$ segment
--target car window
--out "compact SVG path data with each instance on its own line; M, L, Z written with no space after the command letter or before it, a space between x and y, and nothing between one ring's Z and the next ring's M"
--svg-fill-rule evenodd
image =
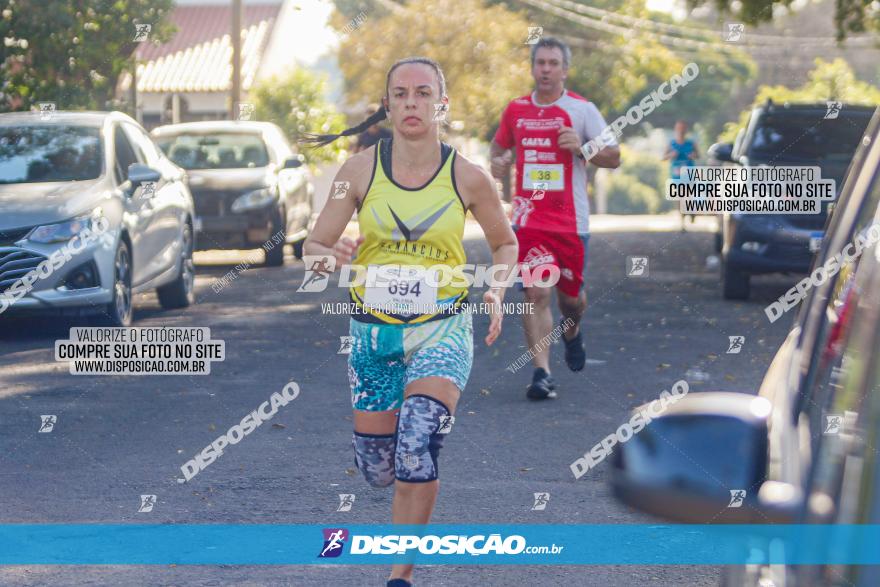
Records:
M115 176L118 183L122 183L127 179L128 167L132 164L139 162L137 155L121 126L117 125L114 132L115 154Z
M219 133L205 134L183 134L158 137L157 142L162 151L175 163L186 169L221 169L266 167L269 162L269 154L261 134L253 133Z
M143 158L143 162L153 167L158 161L160 157L158 149L150 138L140 129L131 124L125 123L124 126L126 133L135 149Z
M100 129L92 127L49 125L0 127L0 184L79 181L94 179L102 175L104 154Z

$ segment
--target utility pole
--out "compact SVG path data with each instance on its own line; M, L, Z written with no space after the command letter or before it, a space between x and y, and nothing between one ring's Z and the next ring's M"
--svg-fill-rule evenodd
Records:
M241 94L241 43L242 17L242 0L232 0L231 37L232 48L233 52L232 57L232 71L230 105L230 119L235 120L238 116L237 110Z

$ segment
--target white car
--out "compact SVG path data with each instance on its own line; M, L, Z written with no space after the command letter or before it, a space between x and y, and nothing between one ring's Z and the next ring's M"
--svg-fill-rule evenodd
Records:
M91 315L101 324L123 326L132 323L132 294L155 288L163 308L182 308L193 302L194 269L192 254L194 249L193 206L184 171L169 160L136 121L120 112L58 112L0 114L0 314L57 312L66 315Z

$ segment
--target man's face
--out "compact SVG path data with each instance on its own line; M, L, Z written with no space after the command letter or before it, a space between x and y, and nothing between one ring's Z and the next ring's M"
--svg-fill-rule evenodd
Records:
M433 121L434 103L448 103L448 98L439 96L439 82L433 68L427 65L415 63L400 66L394 70L389 83L388 92L389 117L395 129L405 136L414 137L425 133L438 122Z
M537 51L535 55L534 63L532 67L532 74L536 85L536 89L541 92L549 92L561 90L567 77L567 69L563 64L563 54L561 49L554 47L540 47Z
M674 126L674 132L679 136L683 136L687 131L687 124L682 122L677 122Z

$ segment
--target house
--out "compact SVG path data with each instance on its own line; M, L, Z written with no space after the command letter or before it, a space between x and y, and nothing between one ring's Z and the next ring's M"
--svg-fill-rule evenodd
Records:
M163 44L143 42L136 51L137 65L136 72L138 117L147 129L163 124L203 120L229 119L230 101L232 65L231 22L231 1L209 4L178 4L169 18L177 31L169 41ZM241 101L247 102L247 93L257 82L293 66L289 54L290 33L298 10L286 1L273 3L244 3L241 30ZM120 83L119 93L127 98L130 92L131 76L126 76Z

